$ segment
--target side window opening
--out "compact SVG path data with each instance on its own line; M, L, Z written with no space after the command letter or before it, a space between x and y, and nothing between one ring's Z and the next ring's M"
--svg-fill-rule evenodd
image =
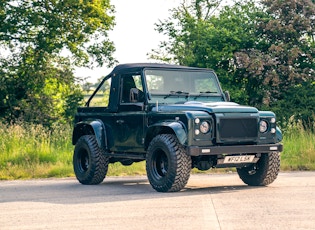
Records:
M91 100L90 99L89 107L108 107L109 102L109 98L111 85L111 78L107 79L97 92Z
M125 74L127 75L122 75L122 82L121 99L121 103L132 103L143 102L144 100L144 96L142 83L141 76L140 74L133 74L135 75L129 74Z

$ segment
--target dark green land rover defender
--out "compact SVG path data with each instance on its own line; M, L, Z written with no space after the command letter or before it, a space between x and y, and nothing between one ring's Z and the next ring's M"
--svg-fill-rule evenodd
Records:
M274 113L269 111L259 111L255 108L237 104L229 101L229 94L222 91L217 77L213 70L164 64L141 63L117 65L110 74L106 76L87 102L85 107L80 107L75 117L75 124L72 141L75 146L73 159L74 171L79 182L83 184L99 184L104 180L110 163L119 162L127 166L133 163L145 160L148 179L152 187L157 191L162 192L179 191L184 188L188 181L192 168L207 170L212 168L235 167L240 177L246 184L254 186L267 185L273 182L277 177L280 166L280 153L283 148L281 143L282 137L281 131L276 125L276 118Z

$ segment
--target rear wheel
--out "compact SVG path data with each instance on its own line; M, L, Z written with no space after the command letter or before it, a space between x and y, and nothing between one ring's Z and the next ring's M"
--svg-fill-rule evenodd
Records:
M249 167L238 168L237 171L239 176L242 180L245 183L252 186L264 186L270 184L277 178L280 168L280 153L276 152L272 152L270 153L264 153L261 157L257 163Z
M174 135L170 134L162 134L155 137L151 142L149 146L146 161L146 169L148 178L151 185L156 191L161 192L174 192L179 191L184 188L187 183L190 176L191 166L191 157L186 154L185 150Z
M99 148L94 135L85 135L80 138L76 144L73 157L73 162L74 170L76 177L80 183L89 185L101 183L104 179L106 175L108 170L109 158L104 156L100 148Z

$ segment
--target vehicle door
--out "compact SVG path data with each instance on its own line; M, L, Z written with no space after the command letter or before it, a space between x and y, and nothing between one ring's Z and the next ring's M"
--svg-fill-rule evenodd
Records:
M135 73L131 74L124 74L120 75L120 91L118 105L118 111L115 115L114 127L113 131L115 144L114 151L125 152L139 152L143 151L144 139L144 119L145 115L144 106L143 80L140 73Z

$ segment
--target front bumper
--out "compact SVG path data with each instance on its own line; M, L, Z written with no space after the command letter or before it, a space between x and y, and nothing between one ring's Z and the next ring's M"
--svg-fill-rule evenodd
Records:
M189 146L186 148L187 152L188 155L193 156L211 155L232 154L246 154L261 153L278 152L282 152L283 150L283 145L279 143L275 144L271 144L253 145L243 145L221 146L208 146L204 147L194 146Z

